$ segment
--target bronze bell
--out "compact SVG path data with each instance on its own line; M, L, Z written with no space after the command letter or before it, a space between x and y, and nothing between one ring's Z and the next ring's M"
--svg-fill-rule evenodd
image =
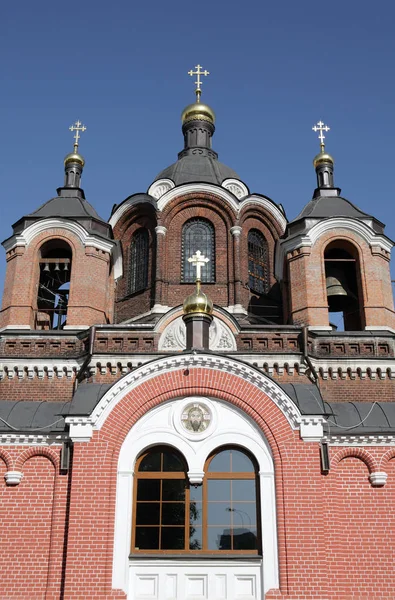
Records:
M346 274L343 270L332 266L328 266L326 272L326 286L329 309L332 312L338 312L347 309L357 298L351 291L347 285Z

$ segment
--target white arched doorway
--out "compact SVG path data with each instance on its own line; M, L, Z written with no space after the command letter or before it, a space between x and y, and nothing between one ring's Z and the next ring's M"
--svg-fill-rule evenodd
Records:
M228 403L199 396L169 401L151 410L137 422L126 437L121 449L118 465L113 569L113 587L124 590L129 600L194 600L206 598L212 600L259 600L266 590L278 587L278 561L273 461L268 443L255 423L241 411ZM133 516L133 488L135 484L135 466L138 458L146 449L161 445L175 448L185 459L189 484L199 486L205 478L204 470L208 457L215 451L224 447L232 447L247 451L253 458L257 468L257 484L259 492L259 527L260 549L258 554L202 553L165 554L161 552L135 555L130 553ZM191 415L198 420L192 424Z

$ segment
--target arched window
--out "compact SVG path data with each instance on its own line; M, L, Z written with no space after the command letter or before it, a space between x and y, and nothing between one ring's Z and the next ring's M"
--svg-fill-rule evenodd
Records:
M72 260L72 252L70 247L65 241L58 239L54 239L46 242L41 246L39 259L40 273L38 288L37 303L37 309L35 321L35 325L37 329L63 329L66 324L67 318L68 303L70 291L70 283Z
M268 248L266 240L262 233L255 229L251 229L248 234L248 260L249 286L250 290L259 294L266 294L269 290L268 255Z
M191 257L199 250L209 261L202 270L202 282L211 283L215 283L215 234L213 225L207 220L199 218L195 218L186 222L183 227L182 232L182 282L195 282L196 278L196 268L187 259Z
M132 237L130 248L130 268L129 293L134 293L146 289L148 284L148 273L149 251L149 238L148 231L143 228L139 228Z
M187 467L182 457L177 451L167 447L155 447L146 452L138 459L136 467L136 481L134 505L134 529L132 537L132 552L152 552L159 551L195 553L240 553L257 554L259 547L257 507L257 470L253 461L247 453L235 448L224 448L212 454L206 462L203 485L190 487L187 475Z
M363 328L363 303L361 297L359 281L359 264L358 253L353 245L344 240L336 240L327 246L324 253L324 258L326 282L326 288L329 316L332 326L339 330L350 331L361 331Z

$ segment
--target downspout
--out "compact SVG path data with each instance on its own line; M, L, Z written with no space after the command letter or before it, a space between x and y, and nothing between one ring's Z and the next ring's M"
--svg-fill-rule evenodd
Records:
M314 367L308 354L308 328L307 326L303 326L302 331L302 345L303 359L304 361L308 366L312 375L313 375L316 384L318 387L318 375Z
M94 346L96 331L96 326L91 326L90 328L89 341L89 345L88 354L85 359L78 372L76 375L74 389L74 394L78 387L78 384L82 381L84 373L86 368L90 362L93 354Z

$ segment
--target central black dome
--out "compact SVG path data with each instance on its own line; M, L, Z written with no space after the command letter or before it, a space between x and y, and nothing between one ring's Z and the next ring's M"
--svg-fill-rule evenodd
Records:
M184 156L176 162L165 169L157 176L155 180L168 178L172 180L176 186L192 182L199 182L212 183L220 186L224 180L228 178L240 179L237 173L227 166L220 162L216 159L209 156L198 156L193 154Z

